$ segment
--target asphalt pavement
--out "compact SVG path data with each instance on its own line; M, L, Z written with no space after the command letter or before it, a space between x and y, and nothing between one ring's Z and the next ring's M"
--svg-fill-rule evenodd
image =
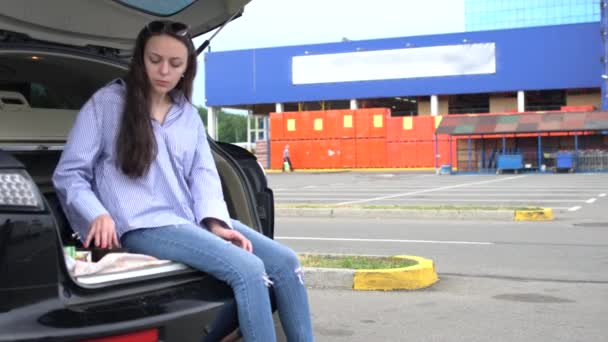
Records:
M550 208L561 218L579 218L581 210L586 210L586 217L603 217L608 206L608 173L574 174L466 175L437 175L432 173L388 171L368 172L351 171L335 173L272 173L268 175L269 183L275 193L275 203L280 204L378 205L433 206L480 206L503 207L523 207L532 206Z
M608 200L608 174L446 175L423 173L381 171L375 172L308 173L270 174L268 178L277 204L382 205L393 204L411 206L461 206L544 207L553 209L557 220L546 222L519 222L470 218L465 220L405 219L359 215L355 217L276 217L275 238L300 253L378 255L417 255L434 260L440 282L427 289L414 291L372 292L311 288L309 292L316 339L323 341L604 341L608 331L604 322L608 314Z
M495 279L471 279L466 277L444 276L439 283L429 289L412 292L366 292L310 289L309 294L316 340L326 342L414 341L421 342L466 342L484 341L503 342L533 341L538 342L604 342L608 333L606 323L607 311L604 304L608 296L606 285L590 284L578 284L499 280Z
M290 246L297 252L343 254L385 255L406 254L417 255L434 260L441 281L428 289L409 292L365 292L324 289L309 289L316 337L321 341L603 341L608 332L604 318L608 316L608 235L608 222L596 220L567 220L548 222L427 221L370 219L277 218L275 239Z

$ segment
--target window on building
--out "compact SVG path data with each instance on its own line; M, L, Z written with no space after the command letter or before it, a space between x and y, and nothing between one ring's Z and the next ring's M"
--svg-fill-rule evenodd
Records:
M538 90L536 91L525 91L525 111L533 111L556 110L560 110L562 106L566 105L566 90Z
M305 111L332 110L341 109L350 109L350 101L340 100L328 100L326 101L297 102L284 103L284 111L288 112Z
M359 100L359 108L391 108L391 116L418 116L418 101L417 97L405 96L397 96L399 97L381 98L363 99Z
M482 93L480 94L469 94L453 95L449 97L448 104L448 114L460 114L483 113L490 113L490 97L488 93Z

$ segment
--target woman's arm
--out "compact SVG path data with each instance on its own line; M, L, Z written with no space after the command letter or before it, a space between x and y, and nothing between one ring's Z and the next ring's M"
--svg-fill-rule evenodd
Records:
M221 183L211 151L203 123L197 113L197 142L193 159L192 167L186 178L191 193L193 198L193 210L197 222L201 222L206 219L215 219L219 221L227 228L231 228L231 222L223 194Z
M85 222L84 226L72 227L80 235L80 239L87 245L90 240L90 227L96 220L104 215L109 217L108 212L94 193L91 186L94 176L94 167L102 149L102 130L101 117L103 110L100 105L103 101L104 91L98 91L83 107L80 111L71 130L62 155L53 176L53 182L58 196L66 212L78 215L81 220ZM95 244L100 245L102 241L97 239Z

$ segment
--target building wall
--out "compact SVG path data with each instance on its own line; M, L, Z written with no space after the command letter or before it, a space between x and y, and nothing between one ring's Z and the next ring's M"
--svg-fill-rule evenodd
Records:
M543 27L394 38L247 50L213 52L205 54L205 74L207 106L247 105L283 102L308 102L326 100L340 100L403 96L428 96L432 94L461 94L546 89L596 88L601 86L602 65L598 61L603 52L598 22L586 24L577 24ZM418 48L461 46L472 43L495 44L495 73L457 76L417 77L383 80L356 81L294 85L292 75L293 57L377 51L389 51L409 47Z
M418 104L418 115L421 116L427 116L431 114L430 109L430 98L429 100L419 101Z
M418 103L418 115L421 116L426 116L431 115L430 102L430 98L427 100L420 100ZM448 114L448 97L446 96L439 96L438 103L439 101L439 115L443 115Z
M490 112L493 113L499 112L516 111L518 106L516 97L502 97L494 95L490 95Z
M591 94L567 94L566 103L570 106L575 106L592 105L599 109L601 108L601 97L599 93L595 93Z

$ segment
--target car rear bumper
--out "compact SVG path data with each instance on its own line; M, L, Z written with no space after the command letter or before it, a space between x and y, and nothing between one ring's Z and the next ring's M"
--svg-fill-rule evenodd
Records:
M222 309L233 301L232 292L227 285L207 276L204 280L189 283L171 288L100 303L67 306L60 300L49 300L0 314L0 341L81 341L95 338L125 334L155 328L159 330L159 341L200 341Z

